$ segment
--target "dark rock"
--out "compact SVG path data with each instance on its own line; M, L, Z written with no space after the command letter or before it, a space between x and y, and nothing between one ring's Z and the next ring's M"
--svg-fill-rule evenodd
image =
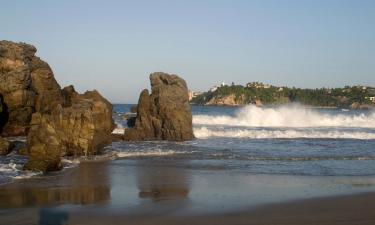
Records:
M129 128L133 128L135 125L136 120L136 116L132 116L134 117L129 117L127 120L127 125Z
M14 144L13 143L9 141L4 138L0 137L0 155L6 155L10 153L14 147Z
M60 157L65 155L84 156L92 155L96 154L99 149L112 141L111 135L114 125L112 118L112 105L96 91L89 91L81 95L77 95L70 99L72 106L64 108L60 106L56 107L50 114L45 114L37 113L33 114L30 131L28 135L28 144L29 160L24 169L46 172L61 169L61 164Z
M148 140L158 140L181 141L189 140L194 138L192 127L192 117L190 105L188 99L188 89L185 81L177 76L159 72L150 75L151 87L152 93L150 96L147 89L142 91L138 102L137 115L134 128L125 130L124 139L129 141Z
M8 122L9 116L8 110L7 106L4 101L3 98L2 94L0 94L0 135L2 132L3 128L6 124Z

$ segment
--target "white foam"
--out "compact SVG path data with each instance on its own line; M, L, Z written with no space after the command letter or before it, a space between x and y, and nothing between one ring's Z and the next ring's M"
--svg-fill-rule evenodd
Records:
M259 139L285 138L318 138L341 139L375 139L375 133L366 132L358 131L346 131L332 130L328 131L316 130L297 130L293 129L281 130L269 130L261 129L253 130L236 128L218 129L212 129L205 127L201 127L199 128L194 128L194 134L197 138L204 139L212 137L242 138Z
M183 154L188 152L179 151L167 150L161 150L155 149L157 150L140 151L128 152L116 152L116 155L120 158L125 158L138 157L142 157L159 156L169 156L179 154Z
M296 105L290 106L283 106L275 108L262 108L251 105L243 108L234 116L224 116L226 115L219 116L199 115L193 116L193 123L199 125L226 125L233 126L231 125L254 127L358 127L375 128L375 112L368 114L361 113L356 115L341 114L333 115L318 112L315 110Z
M16 172L20 170L19 167L20 166L16 164L11 162L12 163L4 164L0 164L0 172Z
M125 130L124 128L115 128L112 132L112 134L124 134Z
M5 177L16 179L30 178L31 177L42 174L40 172L26 171L23 170L23 166L21 164L17 164L12 162L5 164L0 164L0 173Z

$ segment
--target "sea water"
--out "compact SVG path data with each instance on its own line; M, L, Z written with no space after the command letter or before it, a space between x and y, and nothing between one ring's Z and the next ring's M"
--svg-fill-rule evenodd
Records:
M277 107L257 107L253 106L235 107L192 106L195 139L184 142L151 141L141 142L115 142L104 148L100 155L91 158L63 159L64 168L62 171L44 175L23 171L22 167L28 158L12 153L7 156L0 156L0 213L4 212L0 221L9 221L13 224L20 221L38 220L38 212L47 209L62 211L72 216L77 210L89 213L149 214L160 213L195 213L231 211L259 205L289 200L375 191L375 112L370 110L352 110L307 108L299 105L288 105ZM127 127L126 121L131 105L114 105L114 119L117 125L116 133L123 132Z
M276 107L258 107L250 105L242 107L193 106L193 128L196 139L182 143L156 142L126 143L122 142L115 143L109 148L121 158L149 158L156 157L170 160L177 159L185 159L189 161L187 167L202 168L219 167L223 169L239 171L257 174L281 174L315 176L362 176L375 175L375 112L370 110L350 110L309 108L298 105L288 105ZM126 123L120 115L129 111L130 105L115 105L114 110L116 114L115 119L119 127L126 127Z

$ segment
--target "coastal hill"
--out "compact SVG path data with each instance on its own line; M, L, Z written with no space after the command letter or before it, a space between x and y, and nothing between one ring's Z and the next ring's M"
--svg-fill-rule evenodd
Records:
M310 89L283 87L279 87L258 82L252 82L245 85L225 85L224 83L219 86L215 86L205 92L190 92L190 101L192 104L205 105L216 105L239 106L249 104L255 104L259 106L266 105L275 105L291 103L299 103L305 105L316 107L334 107L359 109L375 107L375 88L366 86L347 86L340 88L324 88Z

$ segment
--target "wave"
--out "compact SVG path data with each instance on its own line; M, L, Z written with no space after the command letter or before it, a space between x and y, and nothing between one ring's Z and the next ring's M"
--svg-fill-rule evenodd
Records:
M146 157L165 156L171 156L181 154L187 154L192 152L181 151L167 150L154 149L156 150L142 151L132 151L134 152L126 151L117 151L115 154L120 158L129 158Z
M326 139L359 139L366 140L375 139L375 133L360 131L354 131L324 130L298 130L294 129L278 130L274 130L258 129L254 130L237 128L216 128L201 127L197 128L194 128L194 133L197 138L204 139L214 137L238 138L261 139L288 139L297 138Z
M204 115L195 115L193 118L193 123L197 125L225 125L232 126L230 125L256 127L356 127L375 128L375 112L367 113L358 113L355 115L347 113L338 113L334 115L326 113L322 113L315 110L303 107L298 105L284 106L273 108L262 108L251 105L243 108L237 112L234 116L220 115L216 116Z
M30 178L34 176L42 174L40 172L26 171L23 170L23 166L22 164L18 164L11 162L10 163L6 163L0 164L0 181L10 179L19 179Z

